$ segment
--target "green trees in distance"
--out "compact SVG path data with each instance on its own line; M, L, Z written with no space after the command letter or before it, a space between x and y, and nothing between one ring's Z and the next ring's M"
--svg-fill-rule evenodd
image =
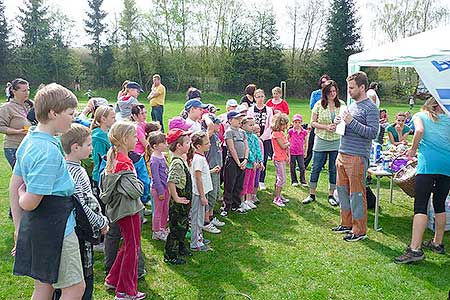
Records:
M5 9L4 0L0 0L0 65L3 70L0 74L0 80L3 82L10 78L7 78L8 70L6 70L10 58L11 50L11 44L9 39L9 35L10 27L7 21L5 14Z

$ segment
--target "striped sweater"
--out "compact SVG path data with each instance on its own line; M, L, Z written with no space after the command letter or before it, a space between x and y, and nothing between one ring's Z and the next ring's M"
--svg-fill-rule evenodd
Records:
M341 153L368 158L370 157L371 141L376 138L379 128L379 115L377 106L368 98L359 102L354 102L348 106L348 110L353 117L353 119L350 123L346 125L345 134L341 139L339 150L339 153Z

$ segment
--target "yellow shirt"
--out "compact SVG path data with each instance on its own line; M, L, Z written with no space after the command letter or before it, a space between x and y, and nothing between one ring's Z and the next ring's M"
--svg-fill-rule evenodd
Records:
M166 92L166 88L161 84L157 87L153 87L151 91L155 90L159 95L155 97L150 100L150 106L154 107L152 106L164 105Z

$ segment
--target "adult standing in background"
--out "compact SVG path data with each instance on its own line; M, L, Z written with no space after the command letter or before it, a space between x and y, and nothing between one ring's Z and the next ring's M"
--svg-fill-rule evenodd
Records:
M245 94L241 99L240 104L245 105L249 108L255 104L254 94L256 89L256 85L254 84L250 84L246 86L245 90Z
M377 93L378 91L378 83L376 82L371 82L369 86L369 88L366 94L367 94L367 96L377 107L378 109L380 106L380 100Z
M340 202L341 214L341 220L340 225L332 229L335 233L348 233L344 238L345 241L352 242L363 240L367 237L367 211L366 178L372 141L377 135L379 127L379 114L376 105L367 97L366 92L368 85L368 80L367 75L363 72L357 72L347 77L348 94L355 100L342 115L335 118L335 124L345 121L345 133L341 139L338 156L336 161L337 175L337 189Z
M318 82L318 89L314 91L311 93L310 102L310 109L312 110L314 107L315 103L321 100L322 94L322 89L327 81L330 80L330 76L326 74L325 74L320 77L320 78ZM313 150L315 135L315 128L311 128L308 140L307 154L305 158L305 168L307 168L312 159L313 154Z
M6 101L9 101L11 95L10 90L12 85L11 82L7 82L5 90Z
M27 117L29 110L32 108L33 104L29 99L29 83L25 80L21 78L18 78L12 81L10 91L10 101L4 104L0 108L0 132L6 135L4 142L4 153L6 158L12 169L13 169L16 161L16 151L25 136L26 135L31 124Z
M81 91L81 82L79 76L76 76L75 80L74 81L74 90L77 91Z
M164 132L163 118L165 98L166 94L166 90L165 86L161 84L161 78L159 74L153 74L153 83L150 94L149 94L148 98L150 101L150 105L152 109L151 114L152 121L160 122L161 127L161 131Z

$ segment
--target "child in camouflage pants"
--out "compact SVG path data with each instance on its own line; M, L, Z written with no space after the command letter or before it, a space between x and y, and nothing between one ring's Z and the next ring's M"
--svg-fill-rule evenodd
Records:
M171 129L167 135L167 142L169 145L169 150L174 154L169 168L168 181L168 187L170 195L169 216L169 227L170 231L165 246L164 259L166 263L177 265L186 263L186 260L179 256L193 256L186 246L185 237L189 224L189 219L190 201L192 198L192 180L188 167L184 158L190 147L190 140L188 134L191 132L186 132L180 129Z

